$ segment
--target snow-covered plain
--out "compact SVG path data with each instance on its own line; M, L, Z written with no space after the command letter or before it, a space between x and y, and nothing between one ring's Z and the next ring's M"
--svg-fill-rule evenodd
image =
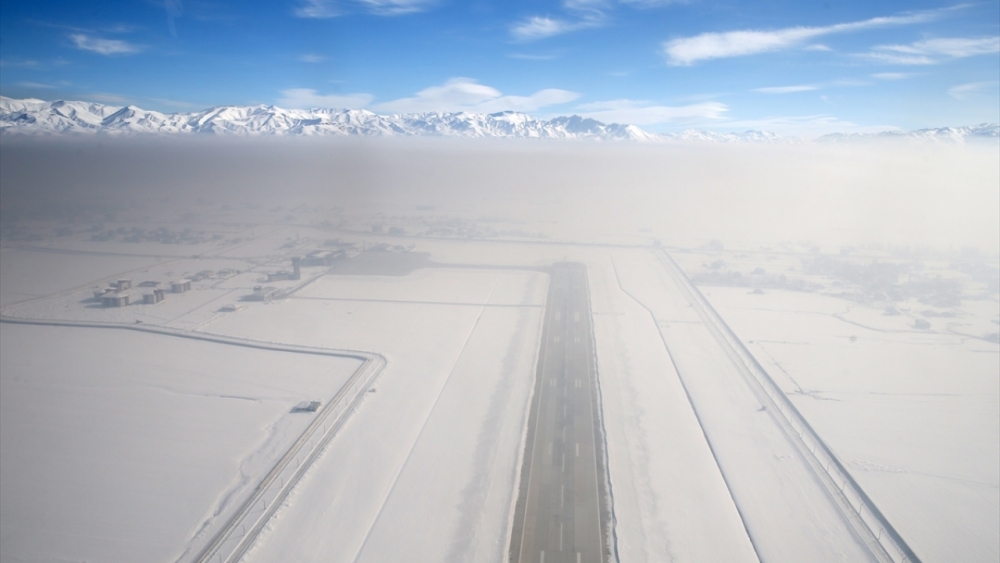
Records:
M0 336L0 470L4 476L0 488L0 561L173 561L188 557L212 535L308 425L311 415L289 412L301 400L327 400L361 363L355 360L252 349L127 330L4 324Z
M871 320L897 324L892 329L850 322L841 317L845 309L868 309L861 305L822 295L775 290L762 295L749 294L745 288L707 287L702 291L742 339L840 458L924 562L996 561L1000 553L1000 349L997 344L944 332L914 330L896 317L876 313Z
M247 556L248 561L404 560L451 561L500 560L505 556L528 402L533 381L547 277L534 271L420 270L408 276L329 276L282 303L241 312L241 317L222 317L203 330L270 341L379 350L389 361L375 388L306 475ZM442 297L442 286L455 290Z

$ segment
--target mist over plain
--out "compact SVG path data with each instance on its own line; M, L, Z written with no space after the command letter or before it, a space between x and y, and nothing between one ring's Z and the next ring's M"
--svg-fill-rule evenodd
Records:
M336 221L336 213L396 216L421 215L518 224L521 231L554 240L631 244L658 241L667 246L698 246L712 240L743 246L796 242L830 247L871 245L944 251L966 249L992 254L1000 250L1000 153L994 143L962 146L884 144L829 145L807 144L751 145L635 145L541 142L365 139L361 140L185 139L104 138L73 140L4 139L0 181L4 227L31 219L80 224L113 217L119 221L173 221L222 208L230 210L319 208L307 216L285 215L289 222Z

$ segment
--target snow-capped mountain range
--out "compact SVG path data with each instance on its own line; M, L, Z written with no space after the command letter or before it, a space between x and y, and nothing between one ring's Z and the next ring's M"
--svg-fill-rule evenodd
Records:
M960 144L970 140L991 139L995 140L1000 139L1000 124L985 123L980 125L970 126L934 128L921 129L908 132L896 131L888 131L873 133L829 134L815 140L818 142L848 142L883 139L895 139Z
M109 135L152 134L200 134L246 136L426 136L478 138L537 138L643 141L679 141L771 143L796 141L770 132L719 133L696 130L665 134L653 134L633 125L608 124L575 115L542 120L523 113L508 111L490 114L434 112L392 115L381 115L365 110L309 109L286 109L273 106L222 106L191 113L164 113L146 110L131 105L122 107L79 101L48 101L0 97L0 133L34 135L94 134ZM922 130L909 133L884 133L869 135L828 135L820 140L838 142L883 136L911 136L915 138L963 142L966 137L998 138L998 124L984 124L980 126Z

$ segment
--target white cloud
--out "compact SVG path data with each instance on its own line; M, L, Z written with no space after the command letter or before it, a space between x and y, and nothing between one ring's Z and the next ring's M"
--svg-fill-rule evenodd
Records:
M510 53L506 55L509 58L525 60L540 61L557 59L557 55L553 54L541 54L519 53Z
M958 100L964 100L968 98L970 94L974 94L986 90L995 90L1000 86L1000 82L996 81L984 81L980 82L975 82L957 85L947 90L947 94L952 97Z
M175 20L183 15L183 8L181 0L164 0L164 7L168 22L168 28L171 35L177 37Z
M306 53L300 55L297 57L300 62L311 63L319 63L324 62L328 59L325 56L313 53Z
M196 109L205 107L204 104L199 104L183 101L161 98L150 98L148 99L161 105L179 109Z
M664 123L678 123L720 119L730 109L725 104L718 102L704 102L682 106L672 106L656 105L646 101L621 99L583 104L574 109L583 116L607 123L625 123L637 125L646 125Z
M832 52L834 50L827 45L821 44L813 44L805 47L805 50L810 51L828 52Z
M288 108L306 109L317 108L356 109L365 107L374 99L370 94L358 93L342 95L326 95L320 94L314 89L295 88L281 91L282 97L277 101L277 105Z
M295 8L294 13L297 17L318 19L333 18L344 14L346 9L342 8L341 4L353 4L372 14L386 16L393 16L421 12L436 4L438 0L355 0L351 2L332 0L300 0L299 5Z
M336 17L341 14L334 0L301 0L300 4L294 9L294 15L301 18L323 19Z
M711 59L744 56L781 50L797 46L808 40L826 35L856 31L880 27L914 24L934 20L950 8L885 17L878 17L856 22L851 22L819 27L794 27L768 31L748 30L703 33L695 36L673 39L664 43L662 47L668 63L672 65L690 65L698 61Z
M812 138L835 132L855 132L859 133L898 130L898 127L885 125L861 126L853 122L829 115L818 114L801 116L774 116L752 119L744 119L720 122L713 128L718 129L741 130L750 129L771 131L783 135L792 135L807 138Z
M894 64L919 65L934 64L945 58L962 58L979 55L994 54L1000 52L1000 35L991 37L965 38L941 38L918 41L907 45L881 45L874 47L865 57Z
M566 33L578 29L577 25L568 21L539 16L534 16L511 27L510 31L514 38L523 41L527 41L546 38Z
M99 38L80 33L70 35L70 39L78 49L94 52L104 55L115 55L134 54L143 50L142 46L135 45L123 40L116 40Z
M680 4L687 3L687 0L618 0L622 4L629 5L640 8L652 8L674 4Z
M128 105L134 102L133 98L113 93L96 92L80 95L81 98L88 101L94 101L106 104L117 104Z
M900 80L911 76L911 73L891 72L885 72L883 73L875 73L871 74L872 77L881 80Z
M424 11L435 3L435 0L357 0L367 8L369 12L380 15L400 15Z
M580 94L560 89L544 89L527 96L504 95L494 88L480 84L468 78L452 78L442 85L430 87L420 91L414 96L377 104L373 109L393 113L448 112L459 112L490 113L508 110L524 112L531 112L543 107L570 102L578 98Z
M0 60L0 67L16 67L33 68L38 67L40 63L35 60L19 60L15 61L7 60Z
M43 89L52 89L57 87L47 84L35 82L18 82L17 86L28 88Z
M603 26L606 21L606 11L610 8L607 0L563 0L563 8L573 16L569 19L561 19L544 16L534 16L512 26L509 30L516 41L528 41L546 38L574 31Z
M794 93L817 90L819 86L813 85L793 85L791 86L767 87L757 88L753 90L755 92L769 94L781 94Z

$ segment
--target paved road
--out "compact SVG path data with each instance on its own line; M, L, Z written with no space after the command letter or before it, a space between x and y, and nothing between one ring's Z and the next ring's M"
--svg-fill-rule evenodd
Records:
M511 542L511 561L523 563L600 563L607 560L606 521L602 516L610 511L605 507L603 454L596 386L597 382L592 345L591 315L585 266L579 264L561 263L552 267L543 337L528 433L520 491Z

